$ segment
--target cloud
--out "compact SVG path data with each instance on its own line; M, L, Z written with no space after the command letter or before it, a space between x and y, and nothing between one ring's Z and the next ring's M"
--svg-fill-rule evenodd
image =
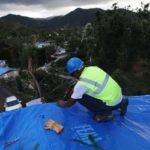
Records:
M118 6L123 8L126 6L131 5L132 8L139 7L140 7L140 2L143 1L144 3L148 3L149 0L136 0L138 1L130 0L0 0L0 16L3 16L11 13L12 14L17 14L32 17L46 17L59 15L63 15L79 7L82 8L94 8L110 9L113 3L118 2Z
M105 3L110 1L112 0L0 0L0 6L8 4L11 5L11 4L16 5L27 5L25 6L34 5L41 5L45 7L48 7L52 8L57 7L72 6L86 5L89 4L87 5L92 4L97 4L102 2L104 3L105 1Z
M14 14L18 14L33 17L46 17L56 15L63 15L78 7L80 7L84 8L89 6L89 8L92 3L92 5L96 5L99 3L106 3L113 0L0 0L0 16L3 16L9 14L9 13Z

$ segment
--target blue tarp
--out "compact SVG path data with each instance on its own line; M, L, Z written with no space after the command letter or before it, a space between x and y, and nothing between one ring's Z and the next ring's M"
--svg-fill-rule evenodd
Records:
M70 108L61 108L56 105L56 103L52 103L37 105L22 109L9 112L0 113L0 150L3 150L6 143L14 140L19 139L5 148L7 150L71 150L92 150L97 149L85 144L80 143L81 141L89 144L93 144L92 140L89 139L89 135L93 136L95 142L105 150L150 150L150 95L146 95L144 96L137 96L129 97L129 103L128 112L124 118L120 117L118 111L114 112L115 117L113 121L102 123L96 123L92 118L92 114L86 109L78 103ZM44 123L50 118L62 124L65 128L63 133L58 134L53 131L49 130L44 130Z
M15 68L10 68L0 67L0 75L2 75L8 72L16 70Z

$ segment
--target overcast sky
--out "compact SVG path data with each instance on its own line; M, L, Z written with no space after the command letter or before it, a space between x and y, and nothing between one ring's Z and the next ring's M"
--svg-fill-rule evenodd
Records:
M150 0L0 0L0 17L9 14L15 14L25 16L38 18L42 18L60 15L64 15L73 10L80 7L81 8L86 8L84 9L90 8L94 8L111 9L112 4L116 2L118 2L118 6L122 8L126 7L131 4L131 8L134 9L141 6L141 1L145 4L149 2L150 2Z

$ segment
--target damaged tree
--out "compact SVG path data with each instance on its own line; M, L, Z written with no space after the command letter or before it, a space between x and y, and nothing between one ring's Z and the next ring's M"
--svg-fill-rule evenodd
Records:
M41 95L41 90L37 80L36 79L33 73L32 66L32 59L31 56L28 60L28 73L29 73L33 80L36 91L37 94L40 98L42 94Z

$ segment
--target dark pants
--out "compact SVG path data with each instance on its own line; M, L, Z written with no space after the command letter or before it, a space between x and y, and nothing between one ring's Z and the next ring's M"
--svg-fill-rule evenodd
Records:
M107 106L103 101L99 100L87 95L84 95L82 99L78 99L77 101L82 105L92 112L96 115L105 115L103 116L111 115L113 110L120 108L116 106Z

